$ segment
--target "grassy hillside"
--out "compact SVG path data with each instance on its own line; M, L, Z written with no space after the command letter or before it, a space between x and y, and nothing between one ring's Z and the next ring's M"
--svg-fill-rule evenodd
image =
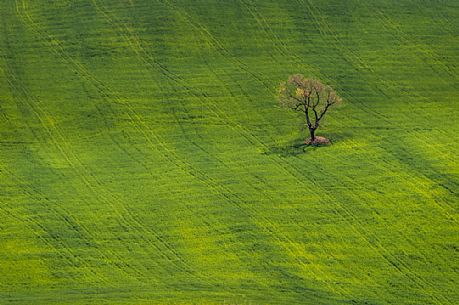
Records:
M459 41L459 2L452 0L438 1L240 0L234 1L184 0L2 0L0 10L0 304L457 304L459 300L459 197L459 87L458 83ZM346 102L330 112L318 133L333 140L332 146L315 148L300 145L306 135L297 116L276 106L277 85L294 72L316 77L333 86Z

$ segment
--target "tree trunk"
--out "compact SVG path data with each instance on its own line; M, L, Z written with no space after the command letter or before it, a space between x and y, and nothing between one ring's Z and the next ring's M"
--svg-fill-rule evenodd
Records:
M311 144L314 142L315 138L315 129L313 128L309 128L310 136L310 140Z

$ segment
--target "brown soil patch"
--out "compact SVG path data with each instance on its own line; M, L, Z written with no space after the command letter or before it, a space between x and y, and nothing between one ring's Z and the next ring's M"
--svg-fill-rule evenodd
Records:
M304 144L305 143L307 145L327 145L331 143L330 140L324 137L318 136L317 135L312 143L311 143L310 139L305 140Z

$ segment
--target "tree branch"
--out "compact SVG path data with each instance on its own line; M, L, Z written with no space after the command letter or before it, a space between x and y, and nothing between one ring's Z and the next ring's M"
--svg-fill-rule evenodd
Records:
M334 104L334 102L331 102L327 101L327 103L324 109L321 113L319 117L318 118L319 122L320 121L327 111L330 106Z
M314 113L315 119L314 129L316 129L317 128L319 124L319 120L320 120L318 117L317 110L316 112L315 107L312 108L312 109Z
M304 106L306 119L308 127L309 128L313 127L312 126L311 121L310 123L309 112L308 113L309 108L305 105Z
M279 100L281 106L288 108L295 111L301 111L305 113L305 119L312 136L330 107L335 104L340 103L341 98L337 96L335 92L331 87L323 85L319 80L305 78L302 74L296 74L290 76L287 82L281 83Z
M294 108L291 109L294 109L296 111L301 110L301 111L303 110L298 108L303 105L305 104L301 102L297 104L297 106L296 104Z
M320 96L319 92L316 91L317 101L314 105L313 108L317 107L320 101Z

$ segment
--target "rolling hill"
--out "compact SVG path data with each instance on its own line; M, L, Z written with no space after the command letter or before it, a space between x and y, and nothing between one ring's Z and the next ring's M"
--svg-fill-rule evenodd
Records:
M458 84L459 40L459 2L451 0L437 1L239 0L235 1L185 0L2 0L0 10L0 304L459 304L459 197L459 88ZM277 107L278 84L294 72L315 77L334 87L344 100L343 105L330 111L317 133L332 139L332 146L308 147L300 145L307 135L297 115Z

